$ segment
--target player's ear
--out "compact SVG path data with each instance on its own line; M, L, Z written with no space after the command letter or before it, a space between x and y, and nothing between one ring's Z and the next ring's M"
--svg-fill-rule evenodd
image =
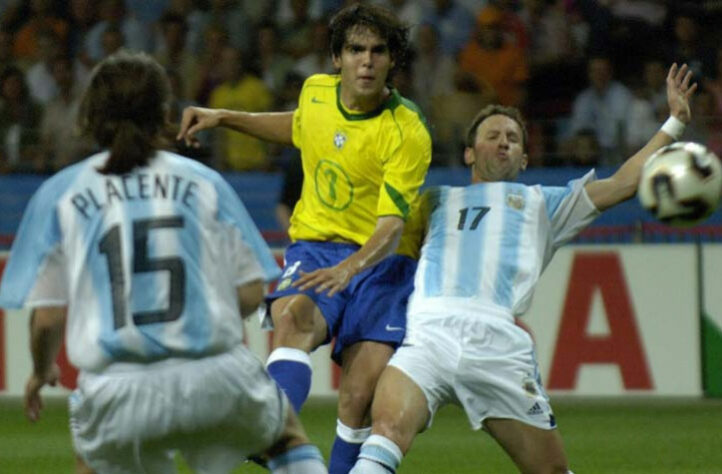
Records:
M342 70L341 69L341 57L336 55L333 55L332 53L332 61L334 68L338 71Z
M523 153L520 165L520 170L523 171L527 168L528 162L528 155Z
M464 150L464 163L468 166L473 165L474 163L474 159L473 148L467 146Z

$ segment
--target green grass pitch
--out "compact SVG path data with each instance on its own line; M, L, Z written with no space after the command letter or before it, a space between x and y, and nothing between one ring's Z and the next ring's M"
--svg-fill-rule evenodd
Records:
M558 399L553 402L572 468L576 473L653 474L722 474L722 400L639 399L580 400ZM73 460L67 424L66 401L49 399L38 423L33 426L24 419L20 401L16 398L0 398L0 472L10 474L52 474L73 472ZM424 474L515 473L515 469L500 448L484 432L472 432L463 413L454 406L439 412L431 430L418 437L408 457L404 459L398 474L420 473ZM328 457L335 426L335 401L319 399L309 401L301 414L308 433ZM253 465L246 465L233 472L250 474L267 472ZM190 473L179 461L180 473Z

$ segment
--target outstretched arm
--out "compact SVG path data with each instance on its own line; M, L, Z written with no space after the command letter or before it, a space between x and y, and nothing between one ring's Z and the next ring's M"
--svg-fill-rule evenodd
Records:
M37 421L40 411L43 407L40 391L45 384L55 385L59 376L59 370L55 362L61 347L66 317L66 307L45 307L34 309L31 319L31 338L30 343L33 362L33 371L26 384L24 401L26 415L30 421Z
M692 74L686 64L679 68L676 63L671 66L666 80L667 86L667 99L670 110L670 118L660 130L650 140L646 145L631 157L609 178L591 182L585 188L594 205L601 211L613 206L634 196L636 192L642 168L647 159L657 150L676 141L682 133L685 125L691 120L691 113L689 103L689 99L697 87L697 83L690 85Z
M262 140L287 145L292 145L292 134L293 112L273 112L253 113L242 111L196 107L186 107L183 112L179 131L176 139L185 141L187 146L199 146L195 134L199 131L220 126L251 135Z

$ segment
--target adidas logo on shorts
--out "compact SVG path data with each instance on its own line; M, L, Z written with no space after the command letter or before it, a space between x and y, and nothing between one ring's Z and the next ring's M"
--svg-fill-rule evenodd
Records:
M544 413L542 408L537 401L527 412L527 414L532 416L537 415L543 414Z

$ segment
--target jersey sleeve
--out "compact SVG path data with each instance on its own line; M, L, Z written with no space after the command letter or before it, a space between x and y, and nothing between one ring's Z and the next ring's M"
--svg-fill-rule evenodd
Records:
M424 124L420 120L414 125L401 130L401 141L384 165L384 181L380 190L377 211L377 216L395 215L407 220L412 205L417 198L419 188L423 184L431 159L431 141L430 136Z
M269 248L260 233L242 202L234 190L219 176L215 186L218 193L218 218L221 222L230 226L231 232L231 253L228 257L234 259L234 265L237 270L236 286L255 280L261 279L267 282L271 282L280 276L281 271Z
M24 213L13 244L0 287L0 307L13 308L36 306L51 306L62 305L67 302L67 292L64 282L62 257L60 252L61 234L54 193L50 192L46 182L31 199Z
M594 206L585 189L586 184L596 179L595 171L591 170L587 174L580 178L569 182L566 187L543 187L543 191L547 209L547 214L551 223L552 246L557 248L570 240L595 219L601 212Z
M295 110L293 114L292 131L292 142L296 148L300 149L302 144L301 142L302 138L302 126L303 110L307 93L306 81L303 87L299 96L298 102L298 106Z

